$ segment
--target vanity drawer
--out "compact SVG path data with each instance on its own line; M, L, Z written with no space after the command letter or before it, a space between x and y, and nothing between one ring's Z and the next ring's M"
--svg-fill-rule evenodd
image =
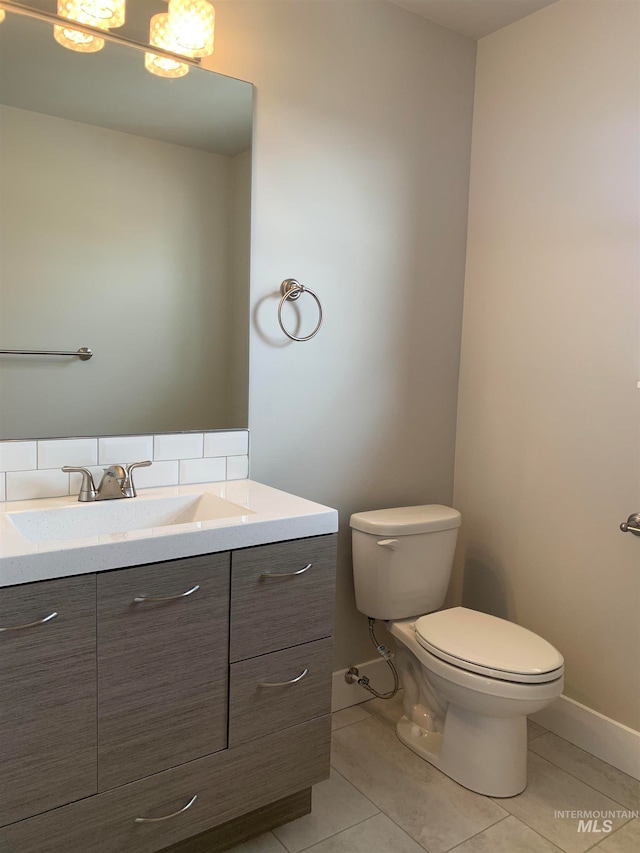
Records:
M225 748L227 744L229 553L223 553L102 573L98 577L98 791L104 791Z
M0 826L96 793L96 742L95 575L85 575L0 589L0 627L7 629L0 632ZM58 615L43 622L52 612Z
M241 550L233 553L232 564L231 626L230 635L230 661L235 662L332 635L334 614L336 534L326 536L296 540Z
M65 851L90 851L94 853L152 853L281 798L291 795L328 777L331 727L330 715L240 747L203 758L122 787L0 829L0 849L5 853L58 853ZM161 817L179 812L195 795L197 799L188 810L160 822L135 823L137 817Z
M332 639L328 638L248 660L232 664L230 676L229 727L229 746L233 747L275 731L297 725L302 722L330 713L331 706L332 656Z

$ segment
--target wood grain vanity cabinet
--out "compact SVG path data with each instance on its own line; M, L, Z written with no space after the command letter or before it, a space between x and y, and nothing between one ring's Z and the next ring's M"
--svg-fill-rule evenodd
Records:
M335 534L238 550L0 589L0 626L16 630L0 631L0 852L5 853L151 853L171 847L173 853L222 850L310 810L310 786L329 775L331 662L335 569ZM58 616L42 622L53 611Z

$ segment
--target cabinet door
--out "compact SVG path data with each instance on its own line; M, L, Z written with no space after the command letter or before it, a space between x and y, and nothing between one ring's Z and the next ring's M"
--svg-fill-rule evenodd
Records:
M0 826L96 793L96 740L95 575L85 575L0 589L0 678Z
M217 554L103 573L98 576L98 790L103 791L225 748L227 744L229 554Z
M231 664L229 714L229 744L231 748L278 730L294 726L311 719L329 714L331 710L332 654L332 638L321 640L240 662Z
M230 659L235 662L332 635L335 597L335 563L336 535L329 535L244 549L233 553Z

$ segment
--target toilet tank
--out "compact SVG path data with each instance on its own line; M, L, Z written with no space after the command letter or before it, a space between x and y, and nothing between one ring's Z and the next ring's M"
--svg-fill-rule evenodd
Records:
M354 582L357 608L367 616L385 620L393 620L426 614L442 608L451 574L458 530L461 523L461 515L456 509L440 505L423 505L356 513L351 516Z

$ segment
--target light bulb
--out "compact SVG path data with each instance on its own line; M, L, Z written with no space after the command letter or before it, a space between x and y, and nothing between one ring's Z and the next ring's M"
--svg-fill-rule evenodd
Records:
M169 19L175 38L176 45L174 49L178 52L193 58L207 56L213 53L214 41L215 9L208 0L169 0Z
M109 28L114 28L121 27L125 21L125 0L81 0L80 6L83 13L87 14L97 22L103 22ZM102 27L102 23L96 23L93 25Z
M170 58L148 52L145 52L145 67L152 73L158 76L170 78L184 77L189 71L189 66L185 63L181 63ZM176 47L168 13L159 13L152 17L150 23L149 44L170 51L175 52Z
M86 53L100 51L105 45L104 39L95 36L63 25L54 25L54 37L56 41L66 48L76 51ZM106 30L108 28L106 23L97 19L83 10L84 0L58 0L57 9L58 15L73 21Z

